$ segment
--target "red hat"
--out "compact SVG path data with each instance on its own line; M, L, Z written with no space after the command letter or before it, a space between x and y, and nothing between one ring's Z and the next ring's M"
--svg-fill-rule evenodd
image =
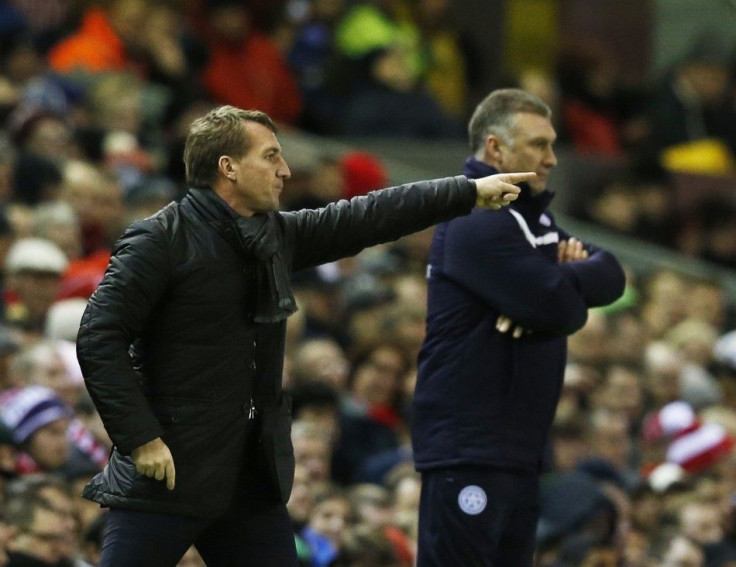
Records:
M681 466L687 473L696 473L709 467L731 451L734 445L734 441L722 426L715 423L701 422L690 405L681 401L676 401L665 406L645 419L643 425L643 441L651 443L667 439L671 440L667 448L665 461Z
M343 197L349 199L356 196L363 195L371 191L385 187L389 183L388 175L382 163L378 157L366 152L355 151L346 153L341 157L340 162L343 172L343 184L342 191Z

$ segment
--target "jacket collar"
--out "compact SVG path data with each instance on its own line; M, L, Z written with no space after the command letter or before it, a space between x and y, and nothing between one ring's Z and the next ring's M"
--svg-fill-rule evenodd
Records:
M510 207L518 211L527 219L536 221L539 217L547 208L554 197L554 192L548 189L538 194L533 194L531 189L527 183L520 183L519 185L521 192L518 199L511 203ZM499 173L499 171L488 164L470 156L466 161L463 173L466 177L475 179Z
M193 208L208 222L228 220L237 220L239 216L214 190L198 188L190 188L185 199L189 200Z

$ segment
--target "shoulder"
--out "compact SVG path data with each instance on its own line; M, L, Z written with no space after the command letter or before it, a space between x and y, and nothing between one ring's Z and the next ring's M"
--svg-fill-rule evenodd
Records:
M157 248L165 248L176 232L180 224L180 211L177 203L171 203L153 215L143 219L136 220L129 225L115 245L114 254L131 247L144 247L148 249Z
M453 219L448 222L448 230L466 232L472 233L474 230L480 234L505 233L517 225L514 217L509 209L493 210L475 207L468 215L460 216Z

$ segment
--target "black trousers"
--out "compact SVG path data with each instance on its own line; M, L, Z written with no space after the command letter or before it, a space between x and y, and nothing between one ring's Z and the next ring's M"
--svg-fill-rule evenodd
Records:
M490 468L452 468L423 472L419 517L418 560L417 567L531 567L534 553L534 539L539 513L539 477L537 473Z
M286 506L277 499L268 488L269 481L257 458L245 462L233 501L226 512L220 517L212 519L161 514L111 508L107 517L99 567L174 567L190 546L195 546L209 567L293 567L297 565L297 559L294 532ZM256 455L255 436L250 436L246 454Z

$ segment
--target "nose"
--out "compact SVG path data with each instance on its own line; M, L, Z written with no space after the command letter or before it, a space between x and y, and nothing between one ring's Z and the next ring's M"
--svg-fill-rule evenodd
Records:
M544 157L544 165L551 168L557 166L557 158L553 148L550 146L547 150Z
M280 165L277 171L277 176L285 180L291 178L291 173L289 168L286 162L282 156Z

